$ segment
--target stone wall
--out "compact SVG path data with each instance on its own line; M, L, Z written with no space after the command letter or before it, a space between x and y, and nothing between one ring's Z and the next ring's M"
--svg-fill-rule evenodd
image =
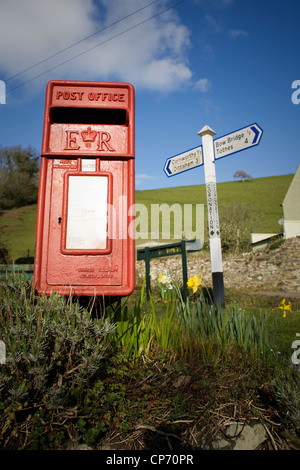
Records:
M266 250L235 255L231 254L223 254L223 271L225 287L232 288L252 288L257 290L300 293L300 238L291 238L284 241L279 248L272 250ZM150 268L152 283L157 279L160 272L168 272L173 278L182 282L182 273L181 256L176 256L156 259L152 259L150 263ZM212 279L210 259L210 254L196 253L188 253L187 257L188 269L188 278L195 274L203 276L203 284L209 287L212 285ZM144 261L136 261L136 274L137 282L140 283L145 275L145 265Z

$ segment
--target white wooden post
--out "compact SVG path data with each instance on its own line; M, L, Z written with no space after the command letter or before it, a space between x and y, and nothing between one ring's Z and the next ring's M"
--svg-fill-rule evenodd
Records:
M203 154L205 178L207 201L208 223L210 247L211 265L212 271L213 291L214 303L223 306L225 305L224 294L223 268L222 263L222 256L220 232L219 224L218 207L216 184L215 162L214 155L214 149L213 136L217 134L208 126L206 124L197 134L202 137Z

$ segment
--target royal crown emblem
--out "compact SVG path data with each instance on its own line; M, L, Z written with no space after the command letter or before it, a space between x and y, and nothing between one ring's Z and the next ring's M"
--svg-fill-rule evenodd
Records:
M81 132L82 141L86 143L86 147L91 147L91 143L95 141L97 134L97 132L93 130L92 131L90 126L86 128L88 129Z

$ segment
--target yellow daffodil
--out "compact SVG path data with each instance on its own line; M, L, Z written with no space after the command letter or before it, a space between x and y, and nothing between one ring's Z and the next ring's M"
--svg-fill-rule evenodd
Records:
M286 312L288 311L292 312L292 309L291 302L288 302L288 304L286 304L286 299L283 299L280 304L278 308L282 310L283 312L283 318L287 317L286 316Z
M169 286L171 285L171 281L170 277L164 274L160 273L158 278L158 282L163 285L168 287Z
M189 279L187 283L187 286L194 291L192 292L195 293L196 293L201 284L202 280L202 276L195 275Z

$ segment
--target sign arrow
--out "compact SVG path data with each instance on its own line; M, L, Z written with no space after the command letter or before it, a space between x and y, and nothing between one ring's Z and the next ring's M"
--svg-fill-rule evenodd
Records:
M259 130L253 125L250 129L255 133L255 136L253 140L252 144L255 144L256 143L258 138L260 134Z
M214 140L214 147L215 159L219 159L246 149L255 146L259 144L263 133L263 130L258 126L259 125L255 123L253 124L226 135L220 138Z
M203 165L202 145L189 150L185 152L174 156L167 159L164 167L164 171L167 176L170 177L175 175L192 169L199 166Z
M169 177L170 175L171 177L172 173L170 169L171 159L169 159L167 163L166 170L167 173Z

